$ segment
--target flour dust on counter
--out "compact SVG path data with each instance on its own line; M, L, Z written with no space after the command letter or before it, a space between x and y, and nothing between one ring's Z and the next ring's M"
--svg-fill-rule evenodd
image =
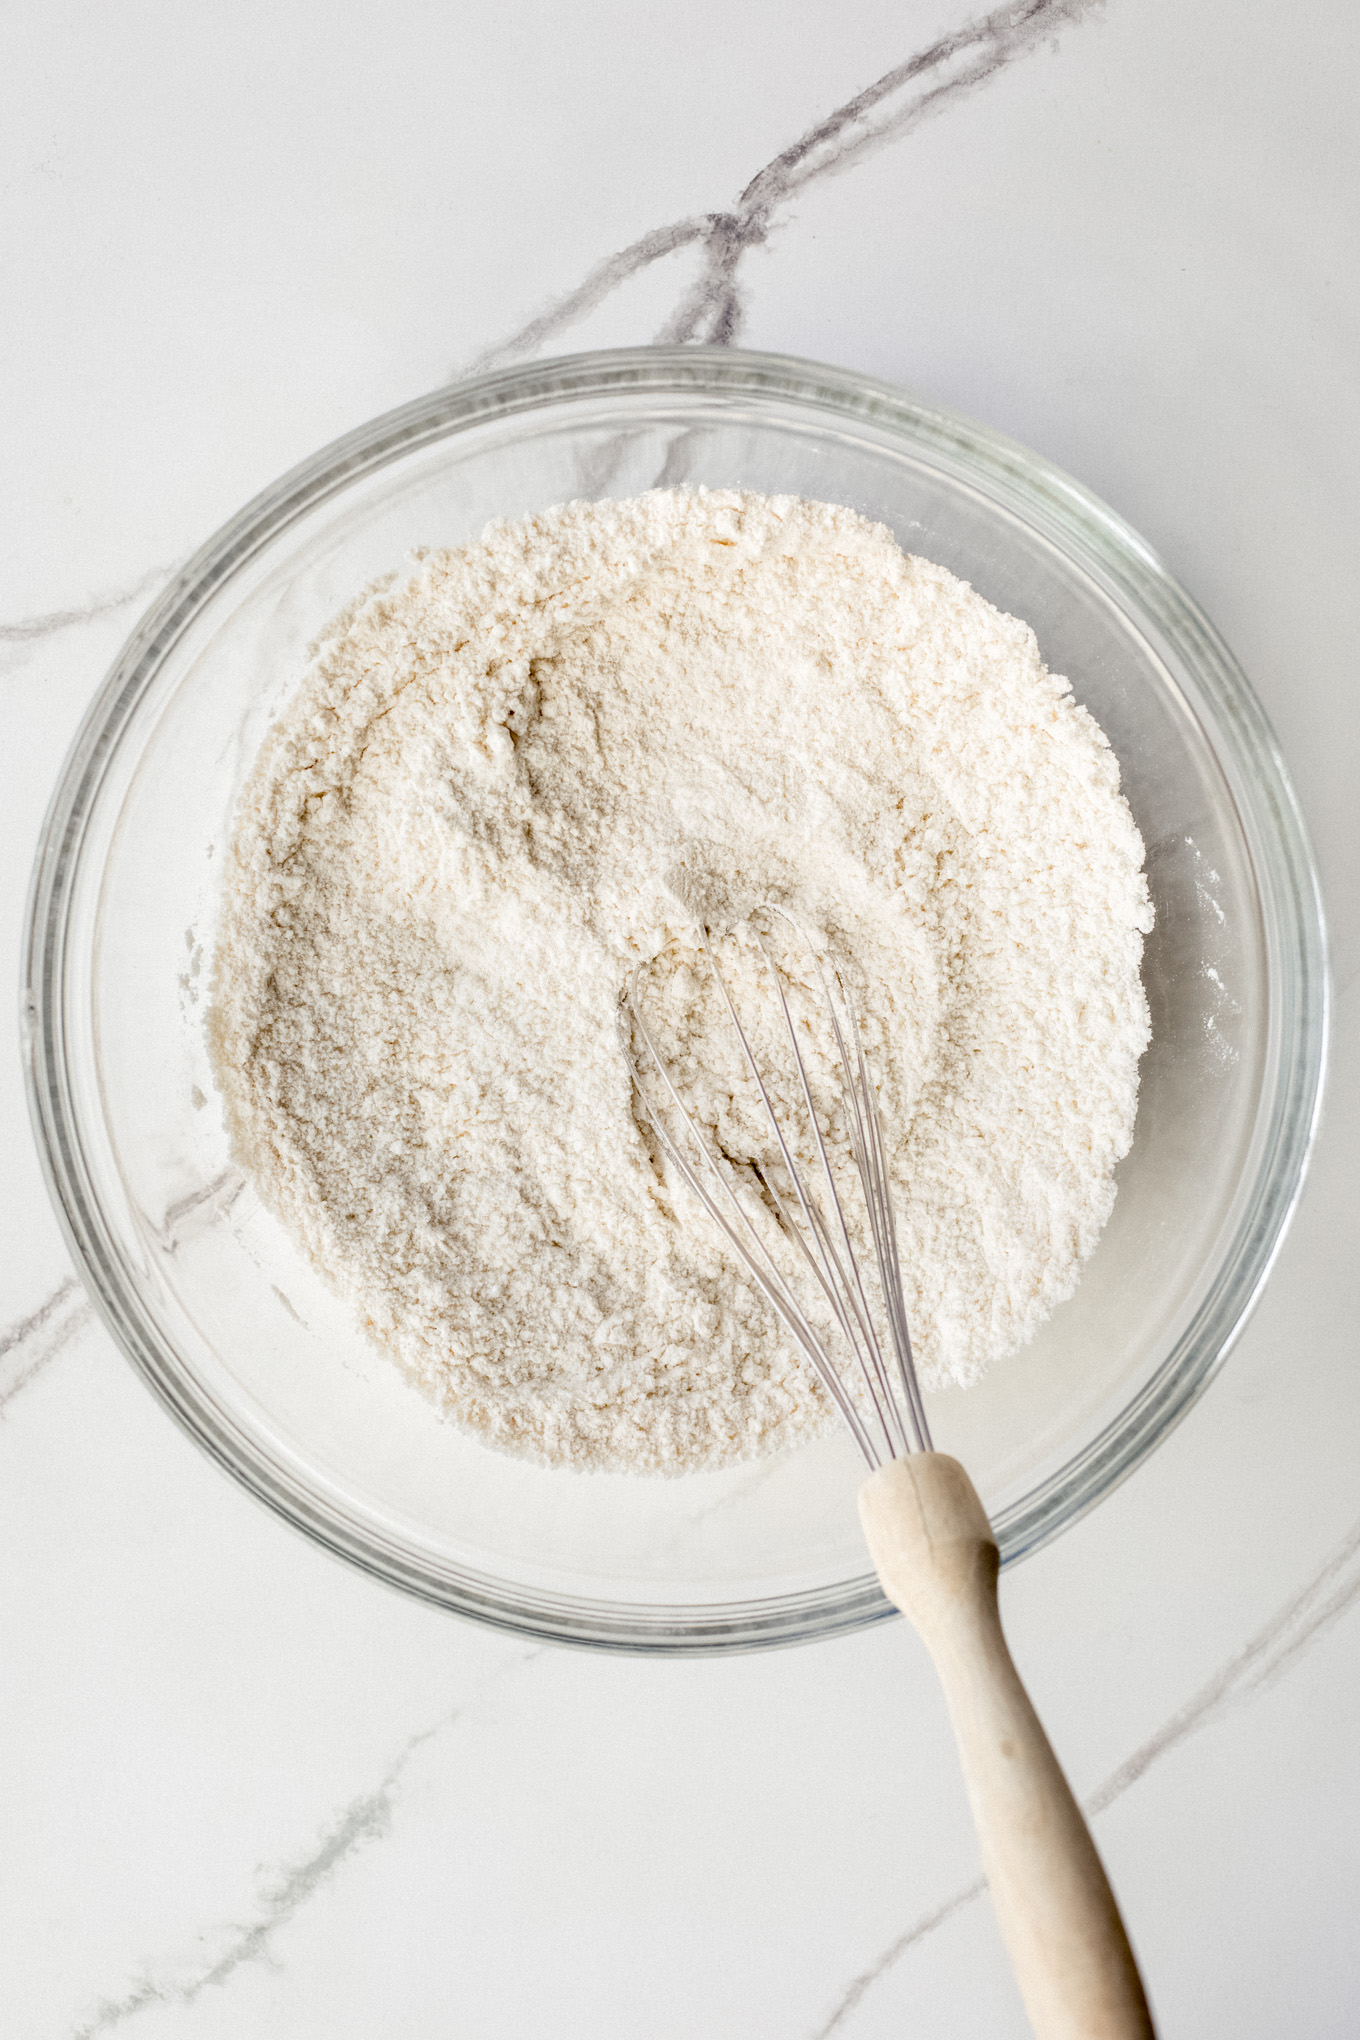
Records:
M1023 1343L1073 1287L1112 1207L1114 1169L1131 1138L1148 1016L1138 971L1150 914L1139 839L1107 740L1062 679L1046 672L1032 630L847 508L797 499L698 489L565 505L417 558L335 618L253 768L235 822L215 953L209 1041L236 1154L303 1251L436 1404L491 1445L570 1467L678 1474L792 1446L834 1421L827 1395L652 1143L618 1024L628 976L640 962L681 1007L696 996L699 923L727 942L756 908L784 906L853 972L880 1095L914 1343L924 1386L965 1385ZM691 1066L689 1099L716 1137L743 1120L738 1080Z

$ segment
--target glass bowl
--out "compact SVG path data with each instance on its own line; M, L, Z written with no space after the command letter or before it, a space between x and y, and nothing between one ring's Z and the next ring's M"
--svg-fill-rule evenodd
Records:
M233 1167L209 1071L201 1025L222 852L243 777L322 625L362 587L409 554L560 501L686 483L798 494L852 505L1034 626L1047 665L1067 676L1111 739L1146 847L1157 922L1144 959L1152 1022L1136 1128L1111 1221L1076 1293L1034 1341L973 1389L929 1398L936 1440L970 1467L1010 1563L1057 1534L1137 1466L1204 1388L1258 1295L1301 1183L1319 1098L1327 1005L1324 938L1313 862L1272 731L1226 646L1141 540L1084 489L999 436L860 376L782 357L680 348L592 354L524 367L438 392L362 427L288 475L216 535L178 575L131 636L87 716L55 793L37 861L30 910L25 1018L34 1123L53 1195L78 1264L114 1336L167 1406L217 1461L278 1513L364 1570L439 1604L515 1632L619 1649L683 1653L791 1642L859 1627L891 1613L868 1566L856 1516L857 1455L842 1435L769 1460L672 1480L552 1471L494 1453L443 1420L360 1333Z

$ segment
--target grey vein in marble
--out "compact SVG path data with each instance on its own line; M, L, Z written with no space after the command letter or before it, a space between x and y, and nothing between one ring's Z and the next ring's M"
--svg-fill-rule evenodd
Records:
M347 1857L367 1842L382 1838L390 1826L393 1797L402 1770L415 1750L439 1730L436 1726L413 1737L373 1791L357 1796L343 1810L309 1857L282 1872L275 1883L262 1891L262 1915L256 1922L237 1928L223 1954L191 1979L164 1983L144 1974L120 2000L102 2000L89 2020L73 2029L72 2040L91 2040L91 2036L111 2030L150 2006L191 2005L206 1989L225 1983L237 1969L268 1954L272 1938L286 1925Z
M25 1387L76 1338L93 1317L92 1307L74 1276L67 1276L43 1303L0 1335L0 1416Z
M922 1916L882 1954L870 1968L859 1975L850 1985L827 2022L818 2029L812 2040L823 2040L850 2017L867 1993L910 1948L924 1939L986 1891L986 1878L980 1877L956 1891L928 1913Z
M748 249L765 244L785 207L810 183L850 169L989 80L1015 60L1055 42L1059 31L1093 11L1102 0L1008 0L1008 4L962 24L893 68L822 119L755 173L729 211L699 214L656 228L595 266L582 282L505 340L490 347L457 372L454 380L533 354L586 317L632 276L687 245L702 245L701 271L655 339L730 345L739 335L745 312L738 271ZM0 625L0 647L20 648L114 613L148 594L174 570L157 566L124 589L92 598L88 603Z
M780 213L808 184L854 167L989 80L1013 61L1055 41L1058 31L1092 11L1100 0L1012 0L1007 4L952 31L898 65L821 120L755 174L729 211L694 215L653 230L598 264L577 287L552 303L509 338L482 353L462 373L477 373L533 353L580 322L630 277L685 246L702 244L701 273L655 338L662 343L730 344L739 336L745 310L737 273L748 250L767 241Z
M144 1216L167 1255L173 1257L186 1238L194 1235L202 1223L210 1223L228 1215L247 1187L247 1178L238 1168L228 1167L200 1186L169 1205L158 1227L143 1210ZM199 1222L192 1227L186 1223L192 1219Z
M1102 0L1008 0L1008 4L961 25L902 62L831 112L756 172L728 211L698 214L655 229L596 265L579 284L506 339L481 352L455 379L533 354L586 317L628 279L668 255L697 242L703 245L703 269L657 337L657 341L729 344L738 336L744 313L737 272L747 249L767 242L780 211L810 183L851 168L989 80L1012 62L1056 41L1059 31L1095 10ZM148 594L175 569L155 566L125 588L92 598L87 603L0 624L0 646L23 646L110 615Z
M36 615L9 623L0 623L0 646L23 646L48 638L75 627L98 621L127 607L150 594L172 574L174 568L157 566L149 569L133 583L122 589L94 597L83 605Z
M1182 1708L1120 1766L1087 1802L1087 1812L1098 1815L1130 1788L1162 1756L1292 1670L1308 1647L1360 1602L1360 1525L1358 1521L1311 1580L1210 1680Z
M1163 1756L1293 1670L1308 1647L1360 1602L1360 1521L1356 1522L1307 1584L1279 1609L1253 1638L1125 1761L1083 1802L1088 1818L1100 1815L1143 1777ZM873 1986L913 1947L985 1892L986 1879L978 1878L956 1890L930 1912L920 1917L850 1984L827 2021L816 2030L811 2040L825 2040L848 2020Z
M94 1317L93 1307L74 1275L66 1277L41 1305L0 1334L0 1419L19 1393L70 1344ZM187 1220L204 1217L215 1219L229 1212L247 1185L240 1171L230 1168L168 1207L160 1227L147 1220L168 1255L173 1256L183 1243Z
M94 2040L151 2007L192 2006L208 1989L225 1984L242 1966L269 1957L272 1942L348 1859L365 1845L381 1839L390 1829L400 1778L416 1752L455 1725L490 1688L543 1654L544 1646L535 1646L496 1668L469 1698L427 1727L411 1735L377 1783L348 1802L302 1861L281 1868L260 1894L259 1916L253 1921L233 1927L223 1951L193 1975L162 1981L145 1972L120 1999L102 1999L88 2018L71 2029L70 2040Z

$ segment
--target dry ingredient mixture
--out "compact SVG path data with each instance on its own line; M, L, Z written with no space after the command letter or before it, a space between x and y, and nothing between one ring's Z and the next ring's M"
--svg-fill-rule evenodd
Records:
M707 1044L695 918L732 931L761 902L781 902L853 969L884 1113L914 1344L924 1385L965 1384L1024 1342L1073 1287L1113 1205L1113 1168L1129 1147L1148 1020L1138 967L1150 916L1140 842L1103 732L1042 663L1032 631L847 508L783 497L682 489L562 508L489 529L477 544L426 554L337 617L256 764L237 818L216 955L210 1041L235 1149L268 1203L373 1334L451 1415L495 1445L578 1467L678 1473L788 1446L828 1425L831 1403L683 1186L667 1179L634 1093L617 1019L628 972L645 961L676 1054ZM707 1050L690 1067L690 1099L739 1165L762 1138ZM725 938L729 969L750 968L739 932Z

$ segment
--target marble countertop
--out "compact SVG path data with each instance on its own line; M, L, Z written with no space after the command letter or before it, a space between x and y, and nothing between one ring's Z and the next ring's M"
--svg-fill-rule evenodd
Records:
M257 489L340 431L480 364L665 337L818 356L912 385L1025 441L1093 487L1148 536L1221 626L1260 691L1300 790L1329 894L1337 1003L1327 1111L1307 1193L1254 1320L1204 1400L1133 1480L1003 1586L1015 1653L1095 1825L1168 2036L1316 2039L1360 2033L1360 1295L1355 562L1360 551L1357 15L1343 0L1304 0L1285 15L1257 0L1020 0L984 18L942 0L551 7L405 0L112 9L78 1L14 17L6 73L5 567L0 652L4 952L17 956L26 871L62 753L121 638L177 562ZM731 2035L751 2040L1022 2035L1027 2030L985 1898L944 1714L920 1648L902 1627L738 1662L640 1663L527 1646L406 1602L291 1534L219 1475L146 1393L86 1304L50 1211L30 1142L14 1033L0 1056L0 1536L3 1558L4 2030L22 2040L318 2040Z

